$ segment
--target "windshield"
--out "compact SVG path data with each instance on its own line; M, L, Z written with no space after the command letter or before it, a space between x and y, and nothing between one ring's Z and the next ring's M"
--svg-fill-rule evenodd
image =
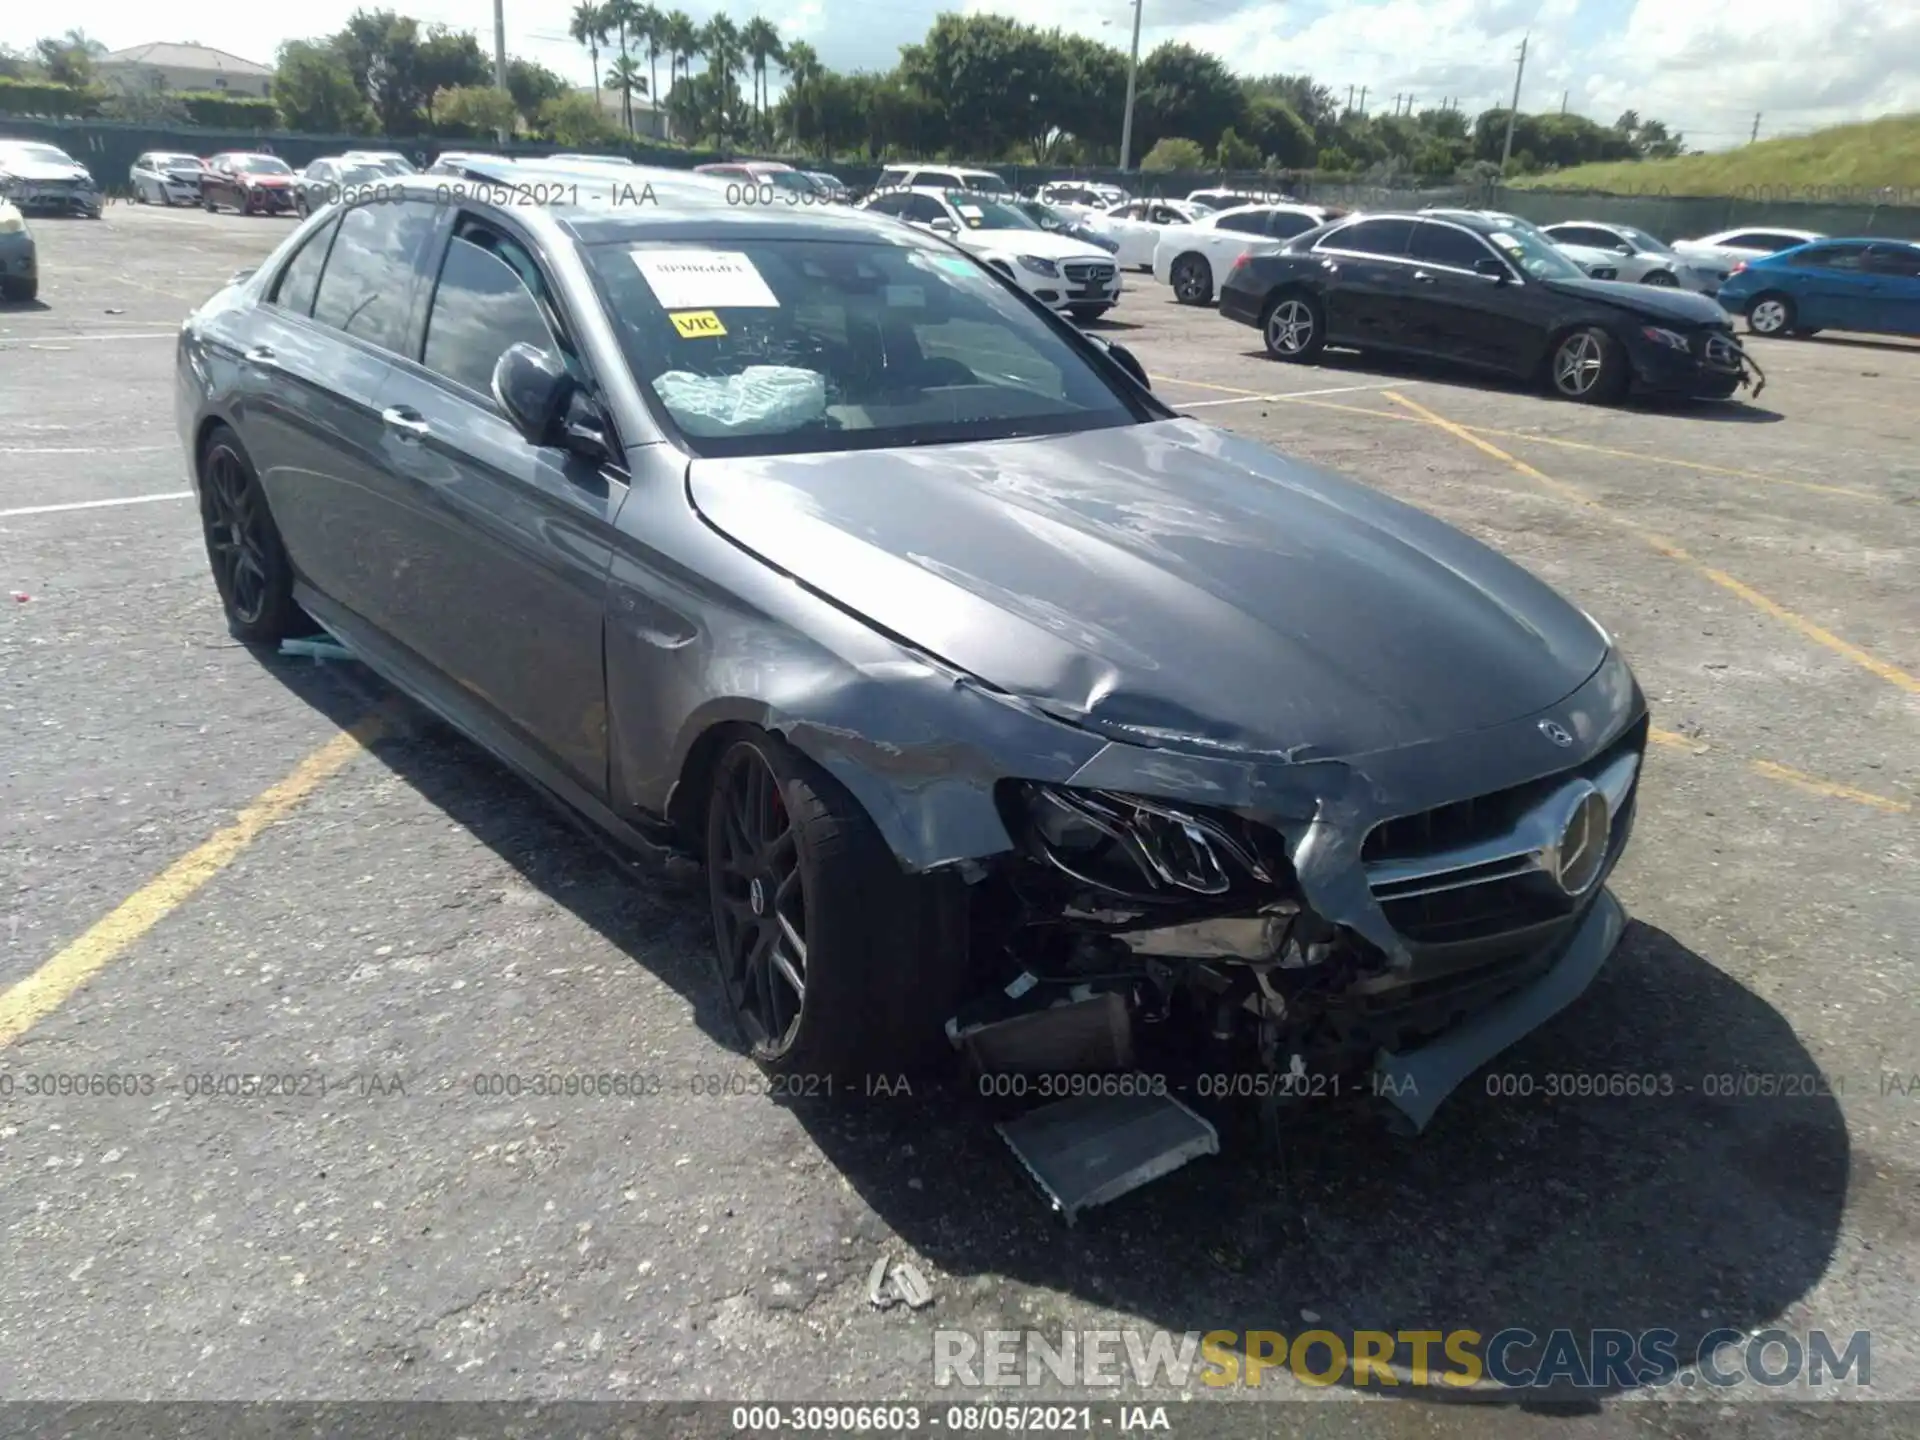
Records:
M157 154L152 157L152 165L156 167L174 167L172 166L199 168L201 163L198 157L185 154Z
M965 184L971 192L1006 196L1012 193L1003 179L994 173L965 173Z
M1565 255L1548 236L1530 223L1516 217L1489 217L1490 228L1484 236L1501 253L1527 275L1538 279L1583 279L1586 272Z
M1669 245L1644 231L1632 226L1617 226L1616 228L1638 252L1670 255L1674 253Z
M283 161L275 157L255 155L231 156L232 168L237 171L256 174L291 174L290 167Z
M0 144L0 155L24 161L73 165L77 163L64 151L54 146L37 143Z
M355 163L343 168L336 183L345 186L354 186L380 183L396 173L377 163Z
M1033 200L1015 202L1015 207L1041 228L1046 230L1063 231L1071 229L1076 223L1072 217L1042 201Z
M1059 434L1135 423L1148 413L1048 320L970 257L934 246L749 238L716 250L613 242L586 251L628 363L697 456L777 455Z
M953 206L969 230L1034 230L1042 227L1014 204L1002 202L970 190L953 190L945 192L945 199Z

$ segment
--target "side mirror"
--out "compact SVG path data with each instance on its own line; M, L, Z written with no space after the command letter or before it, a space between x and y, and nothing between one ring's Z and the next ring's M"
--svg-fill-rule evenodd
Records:
M944 216L929 222L929 228L935 233L945 235L954 235L959 233L959 224L950 218Z
M1615 253L1625 257L1632 257L1636 252L1634 247L1625 243L1623 243L1615 247Z
M529 443L539 446L558 446L603 459L612 451L605 432L605 420L556 355L523 342L511 346L497 361L492 378L492 392L511 422Z
M1511 272L1504 262L1496 258L1489 256L1476 260L1474 267L1475 273L1498 284L1507 284L1511 277Z
M1143 364L1127 347L1098 336L1086 336L1106 353L1110 359L1130 376L1143 389L1151 391L1151 382Z

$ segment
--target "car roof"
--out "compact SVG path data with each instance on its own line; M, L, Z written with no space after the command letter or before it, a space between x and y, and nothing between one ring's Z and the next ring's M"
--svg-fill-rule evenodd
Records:
M489 181L503 186L558 184L568 188L563 201L532 207L506 207L551 222L584 245L652 240L697 240L706 245L724 241L837 238L922 243L920 233L890 217L851 207L761 207L740 205L724 180L687 169L636 165L611 176L607 168L593 163L501 160L475 162L467 172L469 181L477 181L473 199L485 205ZM450 187L446 177L401 176L390 182L406 192L444 201ZM925 245L944 250L944 243L927 237ZM460 198L460 181L453 181L453 198Z
M1297 202L1273 202L1258 201L1231 207L1214 212L1206 218L1214 220L1256 211L1278 210L1318 216L1326 214L1326 208Z

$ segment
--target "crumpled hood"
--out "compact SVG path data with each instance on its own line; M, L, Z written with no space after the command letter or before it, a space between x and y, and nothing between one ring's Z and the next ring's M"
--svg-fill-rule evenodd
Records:
M1715 300L1691 291L1618 281L1606 281L1584 278L1579 280L1552 280L1545 282L1550 288L1565 293L1603 300L1644 318L1660 323L1725 326L1730 325L1726 312Z
M1357 755L1511 721L1561 701L1598 670L1606 643L1580 611L1512 562L1423 512L1214 428L1183 419L1055 438L771 458L692 461L688 487L697 510L737 543L874 624L984 681L1115 738L1147 743L1187 739L1230 749L1321 756Z

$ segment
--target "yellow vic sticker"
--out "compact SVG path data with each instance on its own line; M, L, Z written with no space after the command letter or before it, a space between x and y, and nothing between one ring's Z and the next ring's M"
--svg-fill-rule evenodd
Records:
M715 311L705 311L673 313L670 317L680 338L703 338L724 336L727 332Z

